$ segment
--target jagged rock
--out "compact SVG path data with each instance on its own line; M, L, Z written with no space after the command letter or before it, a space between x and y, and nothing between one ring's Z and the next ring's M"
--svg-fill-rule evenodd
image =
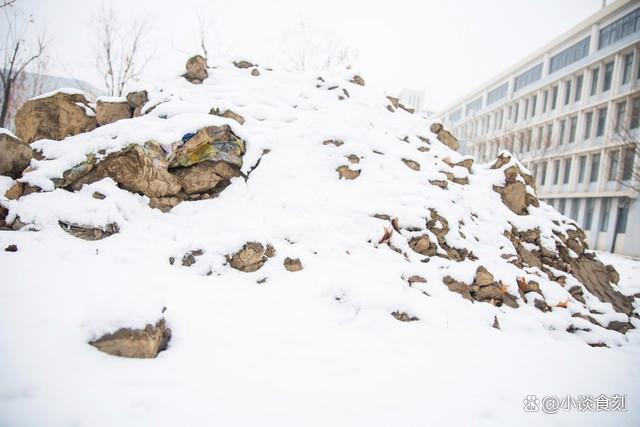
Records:
M184 201L184 198L178 196L155 197L151 197L150 200L149 205L151 208L158 209L163 212L168 212L174 207L183 201Z
M15 182L5 193L5 197L10 200L16 200L20 198L23 194L24 188L24 184L20 182Z
M200 249L196 250L194 250L190 251L183 256L182 261L182 266L190 267L191 265L195 264L196 260L196 257L203 255L204 251Z
M451 292L455 292L460 294L463 298L473 302L473 299L471 295L469 286L462 282L454 280L451 276L446 276L443 278L443 282L448 288Z
M433 185L437 186L443 189L447 189L448 187L448 181L446 180L429 180L429 183Z
M500 325L497 316L494 316L494 320L492 326L494 328L500 330Z
M464 167L470 174L474 162L473 158L466 158L458 162L454 162L448 157L447 157L443 159L443 162L452 167L457 166Z
M234 61L233 63L236 68L245 69L255 67L256 65L250 62L245 60L240 60L242 61Z
M387 108L389 111L393 112L398 109L402 109L412 114L415 112L415 109L406 106L401 103L398 98L389 96L385 97L391 102L391 105L388 105Z
M448 130L444 129L444 126L440 123L433 123L430 128L430 131L436 135L438 140L444 144L451 149L455 151L459 150L459 142Z
M420 171L421 167L419 163L413 160L407 159L402 159L403 163L411 169L415 171Z
M187 72L184 76L188 81L195 84L199 84L208 77L208 74L206 60L203 56L197 55L188 59L186 64L186 68Z
M75 167L71 170L66 172L61 186L71 188L77 192L83 185L95 182L107 177L111 178L124 188L130 191L141 193L150 197L161 197L177 195L181 188L178 178L167 171L163 151L159 144L149 141L143 146L132 144L120 151L109 155L97 164L94 157L89 158L84 164Z
M117 102L98 100L96 107L96 116L97 124L101 126L115 122L119 120L131 118L132 112L128 102L125 101Z
M337 147L338 147L344 144L344 142L340 140L325 140L324 142L323 140L323 145L333 145Z
M360 159L357 155L351 154L348 156L346 156L348 160L351 164L359 164L360 160Z
M519 215L523 215L527 214L527 208L532 205L538 207L539 203L536 197L528 193L525 185L528 181L532 182L532 177L522 172L517 166L514 165L504 170L506 184L502 187L494 186L493 189L500 194L504 204L515 213ZM502 162L499 158L494 165ZM524 183L517 178L521 177Z
M405 312L403 312L395 311L391 313L394 318L400 321L405 322L418 321L419 319L418 317L410 315Z
M261 268L267 260L265 247L261 243L253 242L249 242L242 246L244 247L229 258L229 264L236 269L245 272L254 272Z
M359 75L354 75L350 81L351 82L358 85L363 86L365 86L365 80Z
M209 113L210 114L235 120L237 122L242 125L246 122L245 121L244 117L228 109L221 113L219 109L217 108L212 108Z
M228 125L210 126L201 129L173 153L169 164L169 168L187 167L207 160L216 162L223 161L238 167L242 167L242 157L245 152L245 145L243 140L236 136Z
M625 334L628 330L633 329L633 325L631 323L627 322L616 321L612 321L607 325L607 329L613 330L620 333Z
M126 97L129 106L133 112L133 117L137 117L141 115L142 107L149 101L148 94L146 90L142 90L140 91L136 91L128 93Z
M28 167L33 156L33 151L29 145L24 143L10 134L2 132L0 135L0 175L6 175L15 179L20 177L24 169Z
M410 285L411 285L414 283L427 283L427 281L424 277L417 275L411 275L407 280Z
M619 274L612 265L605 265L606 270L607 269L609 281L618 284L620 279L620 275Z
M340 179L353 180L360 176L361 171L359 170L352 170L346 165L340 165L336 170L339 174Z
M19 139L27 143L42 139L62 140L66 137L93 130L97 125L96 119L87 99L81 94L70 94L58 92L50 96L30 100L21 106L16 115L15 119L16 133Z
M551 310L551 308L544 300L540 299L535 299L534 304L535 307L539 310L543 312L550 312Z
M480 287L485 287L491 285L495 283L494 276L483 266L479 266L476 270L474 281L474 284Z
M91 241L103 239L119 232L119 228L117 223L109 223L103 228L80 225L59 221L59 224L62 229L75 237Z
M296 272L302 270L303 268L302 264L299 258L291 259L293 258L286 257L284 261L284 266L286 270L292 272Z
M271 258L275 256L276 254L276 250L274 246L270 244L267 244L266 247L265 252L265 256L268 256L266 257Z
M17 252L18 250L18 249L17 245L13 244L9 244L5 249L4 248L5 252Z
M574 298L580 302L584 304L585 304L584 294L582 288L578 286L571 287L568 291L572 296Z
M122 328L111 334L107 334L89 343L93 346L105 353L116 356L132 358L155 358L159 352L167 349L168 343L171 337L171 330L167 328L165 320L161 319L155 325L147 324L144 329L140 329Z
M203 193L212 190L221 183L228 184L229 178L240 176L240 168L221 161L216 162L207 160L189 167L172 170L172 172L178 179L184 191L188 194L192 194Z
M415 237L409 240L409 245L412 250L422 255L427 256L434 256L436 253L436 245L430 240L427 234Z

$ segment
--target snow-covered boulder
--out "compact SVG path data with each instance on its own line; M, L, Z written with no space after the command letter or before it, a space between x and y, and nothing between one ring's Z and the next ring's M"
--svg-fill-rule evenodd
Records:
M0 175L4 175L16 178L20 176L22 172L29 164L33 156L33 152L29 145L24 143L9 131L5 129L0 128Z

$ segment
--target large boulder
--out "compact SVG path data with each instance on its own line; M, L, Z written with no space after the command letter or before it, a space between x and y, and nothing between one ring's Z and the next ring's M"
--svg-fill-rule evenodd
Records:
M535 195L528 191L526 187L535 188L535 182L532 176L524 172L517 164L514 163L504 169L505 181L505 186L494 186L494 190L500 194L504 204L515 213L519 215L524 215L528 213L527 208L530 206L539 207L539 202ZM494 169L502 168L511 162L511 157L507 154L502 153L491 167Z
M107 334L96 340L90 342L90 344L99 350L108 354L116 356L132 358L155 358L159 353L167 348L171 335L171 330L167 328L165 320L161 318L155 325L147 324L144 329L140 329L122 328L111 334Z
M196 134L187 139L185 143L175 151L170 160L169 168L187 167L207 160L216 162L222 161L238 167L242 167L242 157L245 152L245 146L244 141L234 134L228 125L211 126L200 129Z
M141 115L142 107L149 101L148 94L146 90L142 90L138 91L131 92L126 95L127 102L129 106L133 112L133 117L137 117Z
M22 142L11 134L0 129L0 175L7 175L13 178L18 178L26 167L29 166L31 158L33 157L33 152L30 146Z
M16 133L21 140L28 143L41 139L61 140L67 137L95 129L97 125L95 114L84 95L77 93L72 94L61 92L57 92L49 96L41 98L35 98L28 101L19 109L15 117Z
M101 126L115 122L119 120L131 118L132 114L132 110L129 104L126 100L104 100L98 99L96 107L96 117L97 123Z
M216 162L207 160L189 167L176 169L172 171L179 181L184 191L188 194L194 194L203 193L212 190L221 184L226 186L232 177L240 176L240 172L239 168L222 161Z
M230 266L243 272L253 272L259 270L267 260L267 249L263 244L256 242L248 242L238 251L229 257L228 259Z
M197 55L188 59L186 66L187 71L184 76L188 81L195 84L199 84L208 77L207 65L206 60L203 56Z
M61 187L69 187L74 190L79 190L83 185L95 182L107 177L111 178L124 188L130 191L141 193L150 197L161 197L175 195L182 189L177 177L167 171L163 150L157 143L150 141L143 146L132 144L118 152L110 154L99 162L92 156L84 163L73 168L65 173Z

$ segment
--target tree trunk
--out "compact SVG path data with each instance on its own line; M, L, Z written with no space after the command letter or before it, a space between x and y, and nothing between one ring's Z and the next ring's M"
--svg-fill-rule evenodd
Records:
M4 88L3 95L3 102L2 109L0 113L0 127L5 128L5 122L8 111L10 101L11 91L13 83L13 79L8 78Z

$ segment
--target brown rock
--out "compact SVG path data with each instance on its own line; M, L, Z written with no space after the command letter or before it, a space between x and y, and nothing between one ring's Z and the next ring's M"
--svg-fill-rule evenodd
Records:
M253 76L260 76L260 73L258 69L257 68L253 68L255 69L252 69L251 74Z
M414 237L409 241L409 245L412 250L422 255L427 256L434 256L436 253L436 245L430 241L429 236L425 234L420 236Z
M448 181L446 180L429 180L429 183L433 185L437 186L443 189L447 189L448 187Z
M242 61L235 61L233 62L234 66L238 68L243 69L251 68L255 66L257 66L250 62L245 60L240 60Z
M131 118L132 114L132 111L127 101L119 102L106 102L98 99L96 107L96 118L98 125L106 125L115 122L119 120Z
M18 250L18 249L17 245L13 244L9 244L5 249L4 248L5 252L17 252Z
M59 221L59 224L62 229L75 237L90 241L100 240L119 232L119 228L117 223L109 223L103 228L80 225Z
M209 113L210 114L222 117L228 118L234 120L240 124L242 125L246 122L245 121L244 117L228 109L221 113L219 109L217 108L212 108Z
M274 246L270 244L267 244L266 247L265 252L265 256L268 256L266 257L271 258L275 256L276 254L276 250Z
M421 167L419 163L413 160L407 159L402 159L403 163L411 169L415 171L420 171Z
M164 197L151 197L150 200L149 205L151 208L158 209L163 212L168 212L174 207L183 201L183 197L173 196L168 196Z
M95 115L87 113L87 110L92 111L86 98L81 94L68 94L59 92L45 98L32 99L23 104L18 111L15 118L16 132L18 137L23 141L29 143L41 139L61 140L69 136L93 130L97 125Z
M240 169L224 162L205 161L185 168L179 168L171 171L178 179L181 186L187 194L203 193L212 190L222 182L228 183L229 178L236 176L240 176Z
M144 106L149 100L148 93L145 89L140 91L129 92L126 96L127 101L131 110L137 110Z
M525 198L526 192L525 185L521 182L518 181L512 184L509 184L504 187L500 187L494 186L494 190L500 194L503 202L510 210L519 215L526 214L528 205Z
M360 159L357 155L351 154L348 156L346 156L348 160L351 164L359 164L360 160Z
M167 328L165 320L161 319L155 325L147 324L144 329L121 328L112 334L107 334L96 340L90 342L91 345L103 352L116 356L134 358L155 358L159 353L167 348L171 335L171 330Z
M16 200L22 196L23 194L24 184L20 182L15 182L5 193L5 197L10 200Z
M358 85L363 86L365 86L365 82L363 78L359 75L354 75L352 79L349 81L351 82Z
M338 147L344 144L344 142L340 140L325 140L327 141L323 141L323 145L333 145L337 147Z
M212 161L222 161L238 167L242 167L242 158L245 152L245 142L237 136L227 124L220 126L209 126L201 129L194 135L190 138L172 154L169 165L170 168L187 167L207 160Z
M551 311L551 308L544 300L540 299L535 299L534 304L534 306L538 309L543 312L547 312Z
M352 170L346 165L341 165L335 170L338 172L341 179L352 180L356 179L360 175L361 171L359 170Z
M620 279L620 275L619 274L612 265L605 265L606 270L607 269L609 281L618 284Z
M197 55L188 59L186 64L186 68L187 72L184 76L189 82L196 84L202 83L208 76L206 60L203 56Z
M470 289L468 285L462 282L454 280L451 276L446 276L443 278L443 282L448 288L451 292L455 292L461 294L463 298L473 302L473 298L471 296Z
M261 243L253 242L248 242L237 252L229 258L229 263L231 267L244 272L254 272L261 268L268 259L265 255L265 248Z
M182 266L190 267L191 265L195 264L196 260L196 257L203 255L203 250L199 249L195 250L190 251L183 256L182 261Z
M495 283L494 276L483 266L479 266L476 270L474 281L474 284L481 287L489 286Z
M440 123L433 123L430 128L432 133L436 134L438 140L456 152L459 148L459 142L448 130L444 129L444 126Z
M29 145L24 143L18 139L6 133L0 133L0 175L6 175L15 179L21 176L24 169L28 167L33 156L33 151Z
M418 317L410 315L405 312L403 312L395 311L391 313L394 318L400 321L405 322L418 321L419 319Z
M411 285L414 283L427 283L427 281L424 277L417 275L411 275L407 280L410 285Z
M303 268L302 264L299 258L291 259L293 258L286 257L284 261L284 266L286 270L292 272L296 272L302 270Z

